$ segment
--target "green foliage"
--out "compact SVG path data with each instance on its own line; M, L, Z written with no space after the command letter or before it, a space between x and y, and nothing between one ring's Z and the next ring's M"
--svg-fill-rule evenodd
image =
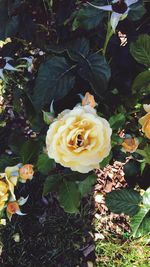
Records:
M100 163L100 168L103 168L109 164L113 156L112 151L111 151L109 155L101 162Z
M55 174L51 174L53 175L48 176L45 181L43 189L43 194L44 196L48 194L49 192L56 191L59 187L61 183L62 178L60 177L62 176Z
M91 54L89 55L81 62L80 63L78 71L79 75L85 80L87 80L90 84L92 88L98 96L102 96L105 91L106 91L110 77L111 73L110 74L110 69L105 59L102 55L95 53L96 54Z
M50 125L54 118L54 113L50 112L47 112L43 111L43 118L44 122L48 125Z
M143 196L143 202L138 213L132 217L131 224L133 235L132 233L133 237L139 237L146 234L150 232L150 226L149 222L150 218L150 188L148 188L145 192Z
M143 4L143 0L141 0L136 3L130 6L130 9L128 14L128 18L132 20L132 21L136 21L141 19L146 12L146 10Z
M124 166L124 168L125 176L130 177L136 177L138 175L139 171L139 165L137 161L132 159L128 161Z
M97 262L96 266L99 267L131 267L135 266L142 267L149 267L149 255L150 257L149 245L147 245L149 238L149 236L145 237L146 238L132 239L127 239L119 238L119 236L115 236L110 233L107 233L107 237L103 240L97 240L96 243L96 252Z
M20 150L20 156L22 160L23 163L33 162L37 157L40 147L40 143L36 141L29 140L25 142L22 146Z
M77 62L82 60L86 58L88 56L90 49L90 44L88 39L83 37L81 38L79 38L75 40L69 44L68 43L67 49L66 47L69 56L73 61L77 61Z
M119 113L119 114L114 115L110 117L109 121L110 125L113 130L117 130L122 127L125 123L126 118L124 114L123 113Z
M59 195L59 201L60 205L66 212L73 213L77 213L80 203L80 199L81 197L79 192L78 187L76 183L71 181L63 180L62 184L60 185L59 192L58 197Z
M83 28L87 30L90 30L98 26L103 19L106 13L106 12L97 9L90 6L86 6L82 8L78 10L80 11L75 12L74 17L75 17L73 23L72 27L73 31L79 28L79 27Z
M142 156L143 156L145 163L148 163L149 165L150 161L150 145L148 144L144 147L143 151L142 149L137 149L137 153L141 155Z
M82 181L78 183L79 191L81 195L81 197L85 196L86 195L90 192L92 187L95 183L97 178L95 174L91 175L90 174L87 178Z
M141 92L145 91L144 92L148 89L148 85L150 84L150 70L145 70L147 71L144 71L139 74L138 75L135 79L133 83L132 88L133 93L138 93L139 91Z
M145 65L146 67L150 67L150 36L146 34L142 34L144 35L140 35L136 42L132 43L130 47L130 51L132 55L138 63Z
M72 72L74 65L69 65L64 57L59 57L55 56L43 63L41 65L39 69L37 78L36 79L36 83L34 89L33 101L34 101L37 110L40 111L40 110L45 104L50 103L54 100L57 100L65 96L73 87L75 82L75 78Z
M6 37L10 37L16 33L18 29L19 23L19 16L12 16L13 12L15 8L15 7L20 5L21 1L19 1L15 0L13 4L11 2L13 1L7 0L9 1L1 0L0 3L0 26L1 24L0 31L0 40L4 40ZM9 7L9 12L8 10Z
M112 212L117 213L124 213L128 215L132 216L138 212L139 210L139 205L142 199L139 193L131 189L123 189L121 190L115 190L111 192L106 195L106 203L108 207Z
M51 159L47 156L49 155L44 154L40 154L42 155L39 155L37 163L37 167L38 171L45 175L47 175L51 170L51 169L55 167L55 165L54 160Z

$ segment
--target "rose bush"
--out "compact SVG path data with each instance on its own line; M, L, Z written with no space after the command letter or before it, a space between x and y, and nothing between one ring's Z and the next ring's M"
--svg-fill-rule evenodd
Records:
M47 133L46 142L47 149L49 157L54 159L58 163L65 167L71 168L71 170L76 171L83 173L86 173L94 169L99 167L99 163L106 157L109 155L111 147L111 135L112 131L108 122L103 118L99 117L91 106L87 105L85 106L77 106L72 110L66 110L61 113L55 121L51 124Z

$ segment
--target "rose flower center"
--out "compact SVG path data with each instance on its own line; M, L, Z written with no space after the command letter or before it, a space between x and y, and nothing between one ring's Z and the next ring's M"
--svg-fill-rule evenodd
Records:
M71 126L70 131L67 137L68 148L69 147L73 150L77 152L78 151L82 151L88 148L88 147L91 143L91 136L90 138L91 132L92 130L90 125L85 120L81 120L83 121L77 122Z
M123 14L127 11L128 7L126 3L125 4L124 0L120 0L117 2L112 4L112 8L114 12L121 14Z
M4 68L6 64L6 60L4 58L0 58L0 69L3 69Z

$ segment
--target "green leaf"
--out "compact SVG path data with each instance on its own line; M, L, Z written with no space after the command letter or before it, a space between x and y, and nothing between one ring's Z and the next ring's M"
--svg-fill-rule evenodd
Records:
M126 118L124 114L120 113L116 115L113 115L109 120L110 126L113 130L117 130L122 127L125 123Z
M99 54L95 53L88 56L80 62L78 72L81 77L89 82L92 88L95 92L97 95L102 96L102 95L107 88L108 82L110 78L111 74L109 66L106 61L104 56L103 56Z
M132 216L138 212L139 210L139 205L142 199L139 193L134 190L130 189L123 189L121 190L115 190L111 192L106 195L106 204L107 206L112 212L120 214L123 213Z
M144 90L142 89L146 89L146 88L150 83L150 70L146 70L148 71L141 72L135 79L133 83L132 88L133 93L138 93L139 90L140 92Z
M75 13L75 18L73 22L72 29L75 30L80 27L86 29L86 30L90 30L98 26L106 14L106 12L102 10L99 10L90 6L87 6L80 9L80 10Z
M47 112L43 111L43 118L44 122L48 125L50 125L54 119L54 113L52 112Z
M135 177L139 174L140 170L140 166L139 162L133 159L129 160L124 166L124 170L125 176L130 177Z
M140 209L138 213L131 219L131 223L132 233L133 237L139 237L143 235L148 234L150 231L150 213L149 215L150 209L150 186L145 192L143 196L143 204Z
M146 34L142 34L144 35L140 35L138 39L133 43L132 43L130 47L130 51L132 55L137 62L142 64L148 67L150 67L150 36Z
M145 208L141 208L137 214L133 216L133 218L131 220L132 236L137 238L142 236L143 235L148 234L150 231L150 216L148 216L148 212L149 210Z
M148 144L144 147L143 151L142 149L137 149L136 152L137 153L144 157L145 161L145 162L149 164L150 162L150 145Z
M109 155L101 162L100 163L100 168L104 168L105 166L109 164L110 160L111 160L113 155L112 152L112 150Z
M57 175L59 174L54 174L52 175L47 177L44 184L43 190L43 194L44 196L48 194L48 193L52 191L56 191L60 185L62 179L61 176Z
M97 178L95 174L91 175L89 175L86 179L81 182L78 183L79 190L82 197L89 193L90 192L92 187L95 183Z
M40 154L38 159L37 164L38 171L42 173L43 174L48 174L52 168L54 168L55 165L54 160L49 158L48 155L44 154Z
M69 56L72 60L77 61L81 60L81 59L86 57L88 55L90 47L89 42L89 40L83 37L82 38L78 38L77 40L72 42L69 46L67 50Z
M12 1L0 0L0 40L4 40L7 37L12 37L18 31L19 25L19 16L12 16L13 11L16 6L20 6L19 5L21 1L14 1L11 4Z
M39 110L44 106L44 105L52 102L52 100L57 100L61 98L62 98L69 93L69 92L73 87L75 82L75 78L71 71L72 71L75 66L73 66L69 65L64 57L58 57L56 56L52 58L41 64L40 69L39 67L38 75L36 79L36 83L34 89L34 91L33 100L38 111Z
M40 143L37 141L29 140L25 142L22 146L20 150L20 153L19 153L22 160L22 163L29 163L31 161L37 160L35 159L37 158L40 147Z
M130 6L130 9L128 14L128 18L132 20L133 21L140 20L146 12L146 10L143 4L143 1L139 0L141 1L139 1L136 3Z
M59 198L60 206L66 211L64 212L73 213L77 213L80 203L80 198L81 198L79 190L77 184L75 182L63 180L63 182L60 186L59 191Z
M144 207L145 207L150 210L150 186L145 192L143 196L143 201Z

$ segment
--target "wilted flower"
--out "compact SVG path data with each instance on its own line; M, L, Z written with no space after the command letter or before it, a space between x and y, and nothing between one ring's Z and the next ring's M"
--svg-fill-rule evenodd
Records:
M46 142L47 149L49 157L54 159L58 163L65 167L71 168L73 171L77 171L82 173L86 173L94 169L99 167L99 163L106 157L109 155L111 147L110 140L112 131L108 122L103 118L99 117L91 106L87 105L85 106L77 106L72 110L66 110L59 114L58 118L51 124L47 133Z
M5 177L9 186L9 191L10 189L11 194L14 198L15 200L14 189L14 188L17 184L19 176L19 168L23 165L21 164L17 164L17 165L9 167L8 166L5 170Z
M13 66L8 63L8 62L12 60L12 58L10 57L0 57L0 75L1 79L4 79L4 76L3 71L5 70L16 71L17 69L13 67Z
M24 183L28 180L31 180L32 179L34 174L33 165L29 164L26 164L22 166L19 170L19 175L20 179L19 180Z
M89 105L94 108L97 104L95 101L94 96L92 95L88 92L87 92L82 100L82 106Z
M123 142L122 145L122 150L125 152L133 153L137 150L139 143L138 139L134 137L128 136L126 137L125 137Z
M144 108L147 113L147 114L139 119L139 123L141 124L142 128L142 132L145 133L146 136L149 140L150 138L150 105L144 104L146 105L143 105Z
M114 0L111 5L99 6L94 5L88 2L87 3L92 6L100 10L102 10L112 12L110 21L113 31L115 32L117 26L120 20L121 20L125 19L128 14L129 10L130 10L130 6L135 3L139 1L137 0Z

